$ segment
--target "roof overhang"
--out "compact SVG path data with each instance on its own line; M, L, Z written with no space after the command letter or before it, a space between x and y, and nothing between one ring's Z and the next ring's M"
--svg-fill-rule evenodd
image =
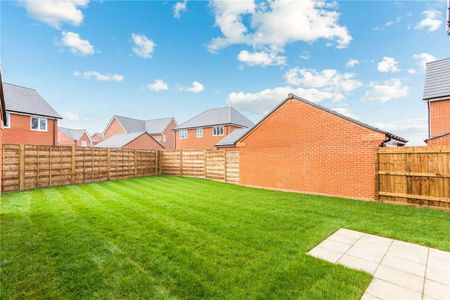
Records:
M449 132L436 136L432 137L425 140L424 141L426 142L431 140L438 139L444 137L448 135L450 135L450 132Z
M440 96L428 98L423 98L424 101L435 101L448 100L450 99L450 95L442 95L444 96Z
M171 130L176 131L186 129L204 128L210 128L220 126L235 126L241 128L243 128L247 126L240 125L233 123L222 123L220 124L202 125L201 126L183 127L178 127Z
M4 97L3 88L3 84L1 68L0 69L0 101L3 124L6 120L6 109Z
M63 119L62 117L58 116L50 116L41 114L37 114L26 112L16 111L7 109L6 112L15 114L19 115L23 115L37 117L42 117L52 119Z

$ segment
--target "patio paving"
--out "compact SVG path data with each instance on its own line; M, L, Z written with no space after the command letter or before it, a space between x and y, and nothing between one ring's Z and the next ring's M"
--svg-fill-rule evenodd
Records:
M374 277L362 298L363 300L382 299L427 299L432 300L443 299L450 300L450 252L443 251L415 244L341 228L307 253L321 259L370 273Z

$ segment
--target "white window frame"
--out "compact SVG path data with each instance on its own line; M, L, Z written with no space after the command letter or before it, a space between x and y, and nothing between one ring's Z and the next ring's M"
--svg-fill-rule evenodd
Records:
M6 113L5 125L4 128L11 128L11 117L10 113Z
M203 137L204 134L203 129L203 128L196 128L196 137L199 138ZM200 131L200 135L199 133Z
M179 140L180 139L187 139L188 137L188 130L186 129L180 129L178 133Z
M225 132L225 127L223 126L216 126L214 127L213 128L213 136L223 136ZM218 134L215 132L218 130L221 129L222 132Z
M167 138L165 134L163 134L162 137L162 141L163 143L167 142Z
M87 147L88 146L87 141L81 141L81 147Z
M33 131L47 132L48 130L48 119L44 118L36 117L31 116L33 117L30 117L30 129ZM33 123L33 119L37 119L38 123L38 127L37 129L33 129L32 125ZM45 122L45 129L42 129L41 126L41 121L44 120Z

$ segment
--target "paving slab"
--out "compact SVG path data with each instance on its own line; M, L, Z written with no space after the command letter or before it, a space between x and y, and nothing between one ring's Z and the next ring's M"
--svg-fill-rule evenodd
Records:
M341 228L307 253L310 255L334 263L340 264L350 268L366 272L374 276L372 281L362 297L362 300L424 299L435 300L450 300L450 252L435 249L416 244L383 237L347 229Z

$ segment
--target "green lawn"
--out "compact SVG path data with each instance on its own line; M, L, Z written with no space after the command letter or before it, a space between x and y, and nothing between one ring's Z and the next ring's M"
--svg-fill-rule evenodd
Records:
M307 256L306 252L335 231L342 227L414 242L450 251L450 212L316 196L260 190L199 179L171 177L151 177L144 178L37 190L2 195L1 208L1 299L96 298L218 299L359 299L371 279L370 275Z

